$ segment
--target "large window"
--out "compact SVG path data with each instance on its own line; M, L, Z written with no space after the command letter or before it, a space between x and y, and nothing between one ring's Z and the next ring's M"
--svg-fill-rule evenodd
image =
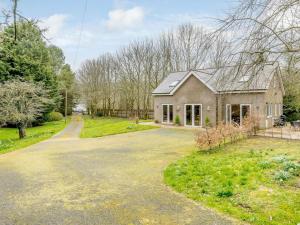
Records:
M245 118L249 116L251 116L251 104L227 104L226 107L226 123L228 124L232 122L237 124L242 125L243 123L243 118Z
M169 104L164 104L162 105L163 109L163 115L162 122L165 123L173 123L173 105Z

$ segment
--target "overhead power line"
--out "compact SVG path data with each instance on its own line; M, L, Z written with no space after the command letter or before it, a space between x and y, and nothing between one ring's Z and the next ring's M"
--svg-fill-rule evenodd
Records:
M82 16L81 21L80 30L77 44L74 57L73 65L76 65L77 61L78 54L81 43L83 28L86 15L88 3L88 0L85 0L85 2Z

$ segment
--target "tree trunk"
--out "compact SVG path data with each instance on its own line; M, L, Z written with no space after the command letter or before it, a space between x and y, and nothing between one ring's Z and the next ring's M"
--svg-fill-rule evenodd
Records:
M19 139L22 139L26 137L25 125L21 124L23 125L18 126L19 135Z

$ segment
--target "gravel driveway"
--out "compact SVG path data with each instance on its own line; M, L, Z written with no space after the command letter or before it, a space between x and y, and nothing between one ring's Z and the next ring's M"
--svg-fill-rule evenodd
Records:
M92 139L79 139L78 134L82 125L80 121L73 121L62 133L53 138L25 149L0 156L0 225L25 224L31 225L40 224L46 225L65 224L75 225L84 224L111 224L115 225L122 224L160 224L164 225L177 224L211 225L216 224L224 225L233 223L231 220L199 205L174 192L163 184L162 171L169 163L192 151L185 146L193 146L193 135L190 131L171 129L158 129Z

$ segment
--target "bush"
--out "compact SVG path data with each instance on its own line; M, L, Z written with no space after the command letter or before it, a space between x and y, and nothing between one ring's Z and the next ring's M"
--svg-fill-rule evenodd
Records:
M213 128L206 126L204 131L199 131L196 135L196 146L202 150L207 150L207 149L211 150L215 148L216 147L221 147L221 145L226 143L226 141L235 142L235 141L244 137L242 129L240 129L240 127L230 124L226 125L221 123L217 127ZM206 120L206 125L209 125L209 119Z
M272 167L271 163L268 161L263 161L259 162L259 167L263 169L267 169Z
M300 165L297 163L289 161L285 161L283 167L284 171L288 172L294 175L294 176L298 176L300 172Z
M282 170L278 171L277 171L274 176L274 179L277 181L282 182L288 180L291 176L289 172Z
M180 119L179 115L176 115L175 120L175 124L179 126L180 124Z
M211 123L209 117L206 117L205 120L205 125L206 127L210 127L211 125Z
M57 112L51 112L47 114L46 117L46 121L50 122L53 121L59 121L63 119L63 115L61 113Z

